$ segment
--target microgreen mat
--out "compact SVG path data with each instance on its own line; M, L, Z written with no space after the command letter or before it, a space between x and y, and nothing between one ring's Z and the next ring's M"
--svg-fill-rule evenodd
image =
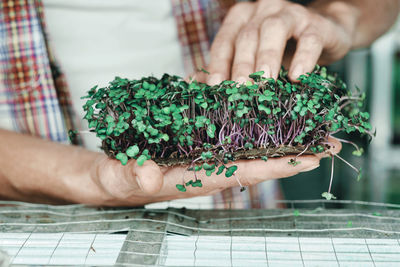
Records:
M188 82L177 76L164 74L161 79L150 77L134 80L117 77L106 87L100 88L96 86L89 90L83 107L86 112L84 119L88 120L89 129L102 140L102 148L109 157L118 159L124 166L131 159L136 159L139 165L143 165L146 160L154 160L161 165L188 164L188 170L195 173L203 169L208 177L214 173L228 177L234 176L237 166L233 165L228 168L227 163L240 159L250 159L259 158L265 161L270 157L289 155L297 155L287 163L294 166L302 162L296 160L298 155L323 152L329 148L328 136L343 131L348 133L355 132L372 136L368 113L362 111L366 95L359 92L352 93L336 75L327 73L326 68L317 66L312 72L299 77L299 83L291 83L285 70L281 69L278 80L263 78L263 71L248 75L253 81L242 84L228 80L213 86L195 81ZM202 186L201 181L197 179L177 185L177 190L186 191L187 186L198 187ZM362 150L357 147L355 155L361 155Z

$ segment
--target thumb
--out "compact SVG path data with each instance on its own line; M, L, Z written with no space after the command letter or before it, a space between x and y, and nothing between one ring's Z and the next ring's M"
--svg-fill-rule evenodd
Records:
M163 185L163 175L159 166L155 162L151 160L146 160L142 166L137 165L137 161L132 165L133 169L132 168L133 175L139 187L144 193L149 194L153 194L158 193L161 189Z

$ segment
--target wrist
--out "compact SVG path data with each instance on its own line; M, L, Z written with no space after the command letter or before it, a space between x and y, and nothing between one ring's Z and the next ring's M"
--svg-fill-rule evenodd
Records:
M72 159L71 164L68 168L62 168L58 174L61 179L62 187L66 193L58 197L64 198L67 202L98 205L102 205L106 200L107 195L102 188L97 182L98 171L98 167L101 163L105 155L100 153L92 152L82 148L74 147L74 152L68 156Z

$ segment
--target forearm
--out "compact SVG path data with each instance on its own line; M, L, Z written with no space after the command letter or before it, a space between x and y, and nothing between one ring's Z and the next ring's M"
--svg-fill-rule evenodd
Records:
M66 203L77 202L90 203L95 194L99 195L99 192L94 192L86 188L96 188L90 178L90 167L96 159L98 153L91 152L78 147L69 146L51 142L29 136L3 130L0 130L0 198L34 202L59 203Z
M375 40L392 26L398 15L400 7L400 0L319 0L317 1L313 1L310 7L317 10L320 14L332 18L336 22L344 26L345 29L349 31L352 37L352 49L368 46Z

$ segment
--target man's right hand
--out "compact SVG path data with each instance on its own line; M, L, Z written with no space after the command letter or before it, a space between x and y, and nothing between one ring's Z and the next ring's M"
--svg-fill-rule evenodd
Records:
M238 179L243 186L251 185L267 180L292 176L300 172L308 171L317 168L321 158L338 153L341 148L341 143L334 139L330 139L332 151L322 154L301 156L296 160L302 162L296 166L288 165L291 156L276 158L270 158L266 163L262 160L242 160L227 164L227 167L237 164L238 168L233 177L226 178L224 174L207 176L204 171L197 172L197 178L202 181L203 187L194 187L188 186L186 192L181 192L176 188L176 184L181 184L195 178L192 171L187 171L188 166L160 167L154 162L148 159L141 167L132 159L124 166L117 160L111 159L102 153L92 152L79 147L64 145L17 133L0 130L0 194L1 198L32 202L57 204L68 203L80 203L103 206L140 206L148 203L213 194L230 187L238 186Z
M237 178L243 186L247 186L259 183L268 180L282 178L292 176L300 172L308 171L318 167L320 159L339 152L341 148L341 143L330 137L331 151L319 154L301 156L296 159L300 164L293 166L288 164L290 160L294 156L288 156L277 158L271 158L266 161L260 160L242 160L227 164L227 167L234 165L239 166L233 177L226 178L224 174L207 176L204 170L195 173L197 178L201 180L203 185L201 188L188 186L186 192L177 191L176 184L181 184L195 178L192 171L187 171L188 166L160 167L153 161L149 160L145 162L143 166L139 166L135 160L129 160L127 166L122 166L119 161L111 159L104 155L99 155L91 171L91 177L104 193L98 199L102 199L100 203L96 201L92 204L112 206L133 206L162 201L206 195L211 195L230 187L239 186Z

